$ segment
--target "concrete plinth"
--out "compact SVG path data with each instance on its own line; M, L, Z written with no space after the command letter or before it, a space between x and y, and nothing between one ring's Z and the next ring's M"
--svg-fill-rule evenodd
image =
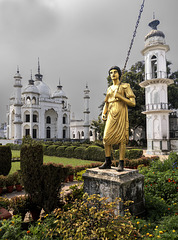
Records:
M144 213L144 208L145 204L144 197L144 176L138 173L138 170L126 169L121 172L117 172L115 167L110 168L112 169L101 169L97 168L87 169L83 175L84 181L84 192L86 192L90 195L94 194L98 194L102 197L107 197L109 202L113 202L116 198L120 198L124 201L131 200L135 202L129 206L129 208L131 213L135 215L139 215ZM118 212L120 215L124 215L124 206L122 202L118 205Z

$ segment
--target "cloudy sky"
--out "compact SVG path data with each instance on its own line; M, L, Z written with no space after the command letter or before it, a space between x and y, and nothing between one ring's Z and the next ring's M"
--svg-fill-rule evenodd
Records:
M23 87L27 86L31 70L34 76L37 72L37 63L39 58L44 81L51 89L52 94L55 90L60 78L63 89L68 97L68 101L72 107L72 112L75 112L76 118L83 119L83 91L87 82L91 92L90 108L91 112L91 119L97 119L99 112L98 107L104 99L103 93L107 90L107 84L106 79L108 70L111 66L116 65L123 67L138 15L142 0L0 0L0 122L5 121L6 110L6 106L9 102L9 98L13 91L14 74L16 73L17 65L19 65ZM163 31L166 37L166 42L170 47L170 52L167 53L167 59L172 62L172 71L178 70L178 32L177 28L178 20L178 0L146 0L144 10L128 64L127 69L136 62L144 59L140 52L144 46L144 37L151 30L148 26L154 12L157 19L160 20L159 30Z

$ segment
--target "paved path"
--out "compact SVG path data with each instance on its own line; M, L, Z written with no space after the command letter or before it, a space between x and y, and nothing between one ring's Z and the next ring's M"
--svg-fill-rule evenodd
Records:
M69 190L70 186L78 184L80 185L83 183L81 182L77 182L79 181L75 180L72 182L68 182L63 184L62 187L61 192L64 192L64 195L66 191L66 194ZM13 197L18 196L24 195L26 194L24 188L21 192L17 192L15 189L12 193L5 193L1 196L4 197L5 199L5 197L9 199Z

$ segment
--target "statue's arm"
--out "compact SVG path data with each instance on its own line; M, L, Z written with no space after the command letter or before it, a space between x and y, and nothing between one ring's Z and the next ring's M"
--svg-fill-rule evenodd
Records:
M115 98L118 98L119 99L128 105L129 106L134 107L136 105L135 98L134 97L126 98L122 96L122 95L117 92L116 91Z
M105 103L102 114L102 120L105 121L107 120L107 114L108 108L108 104L106 101Z

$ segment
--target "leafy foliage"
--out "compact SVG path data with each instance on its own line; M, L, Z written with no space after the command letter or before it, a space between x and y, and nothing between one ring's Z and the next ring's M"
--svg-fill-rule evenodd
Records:
M8 146L1 146L0 144L0 175L4 175L5 176L9 174L11 167L11 160L12 156L10 147Z

